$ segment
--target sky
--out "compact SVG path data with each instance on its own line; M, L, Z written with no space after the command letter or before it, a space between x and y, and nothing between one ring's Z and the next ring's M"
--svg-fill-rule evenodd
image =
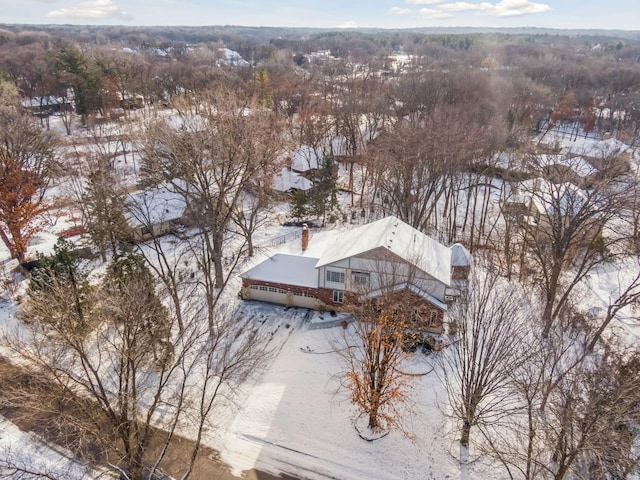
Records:
M636 0L398 0L20 0L0 0L0 23L42 24L155 25L228 25L294 27L353 28L377 27L382 28L446 27L520 27L640 30L640 2Z

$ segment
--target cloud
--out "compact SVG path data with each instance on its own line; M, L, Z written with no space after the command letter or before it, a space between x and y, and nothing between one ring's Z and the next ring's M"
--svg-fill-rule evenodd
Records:
M535 3L529 0L502 0L497 3L484 2L478 3L473 3L462 1L446 2L443 0L405 0L405 3L415 5L431 5L433 8L421 8L419 12L421 16L431 19L439 19L452 18L454 13L474 11L476 15L482 15L498 17L507 17L527 15L547 12L553 10L549 5L542 3ZM389 12L400 15L414 13L410 8L392 7Z
M336 26L336 28L342 28L349 29L358 28L358 26L357 22L353 21L348 21Z
M543 13L553 10L549 5L541 3L534 3L528 0L501 0L499 3L495 4L484 2L478 5L478 11L482 14L500 17L518 16L532 14Z
M407 15L413 13L413 10L407 8L403 8L395 6L389 10L390 13L398 15Z
M452 18L453 14L444 11L433 9L423 8L418 11L422 17L429 19L443 19Z
M452 12L457 12L473 10L481 10L481 4L473 4L465 2L454 2L452 3L448 3L440 5L436 8L441 11Z
M133 18L124 11L119 9L111 0L92 0L94 1L82 2L70 7L61 8L47 13L47 17L56 18L65 18L87 20L94 20L115 19L128 20Z

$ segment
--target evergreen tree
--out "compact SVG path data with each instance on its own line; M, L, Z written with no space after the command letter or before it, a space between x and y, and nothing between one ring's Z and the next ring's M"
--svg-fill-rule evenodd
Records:
M314 214L319 217L321 216L324 224L326 218L326 214L332 211L337 205L337 164L332 155L325 155L322 160L320 167L317 172L316 178L311 193L311 202Z
M308 212L308 205L307 207L308 200L307 196L305 192L301 190L296 190L291 193L290 201L291 207L290 213L298 222L307 216Z
M72 243L61 237L55 245L53 254L47 256L39 255L39 266L32 271L28 292L29 297L27 310L29 319L38 320L53 325L58 331L66 335L77 336L81 337L88 332L93 324L92 319L95 289L90 285L87 278L88 274L80 265L81 260L75 251Z

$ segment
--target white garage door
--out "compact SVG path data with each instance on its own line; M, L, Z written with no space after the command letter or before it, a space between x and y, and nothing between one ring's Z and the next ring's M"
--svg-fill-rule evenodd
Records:
M257 285L252 285L249 290L250 293L249 298L253 300L257 300L266 302L287 305L287 298L286 291L284 290L273 287L267 287L262 285L256 286Z
M305 308L314 308L315 304L315 298L311 296L295 295L291 295L287 296L287 291L283 289L261 285L252 285L249 289L249 299L284 305L290 305Z

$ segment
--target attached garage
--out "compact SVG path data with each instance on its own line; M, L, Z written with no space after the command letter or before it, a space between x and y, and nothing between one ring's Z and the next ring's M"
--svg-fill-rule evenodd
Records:
M283 254L278 254L254 267L241 275L243 284L242 297L247 300L255 300L283 305L295 306L305 308L312 308L316 306L318 274L315 266L318 260L317 258Z

